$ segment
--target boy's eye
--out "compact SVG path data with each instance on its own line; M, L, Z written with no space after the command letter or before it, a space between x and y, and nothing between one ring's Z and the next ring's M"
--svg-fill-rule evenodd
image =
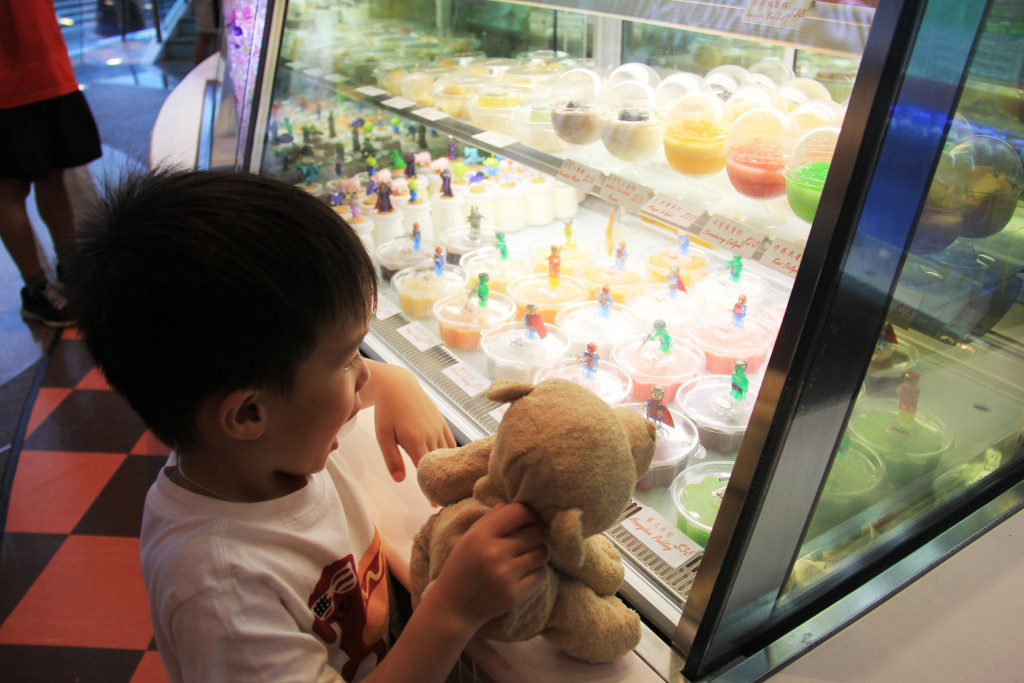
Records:
M344 370L350 370L354 368L357 363L361 362L361 355L357 353L349 363L345 366Z

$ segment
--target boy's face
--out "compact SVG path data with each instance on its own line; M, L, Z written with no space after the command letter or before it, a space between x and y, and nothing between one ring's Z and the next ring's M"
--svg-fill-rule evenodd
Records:
M358 393L370 378L369 368L358 353L359 345L367 330L367 323L354 324L350 321L338 321L324 328L319 335L316 348L298 367L293 390L289 396L273 398L277 405L274 411L278 417L275 424L284 426L282 448L273 467L279 472L298 475L311 474L322 470L331 451L338 447L337 435L344 424L356 416L361 407Z

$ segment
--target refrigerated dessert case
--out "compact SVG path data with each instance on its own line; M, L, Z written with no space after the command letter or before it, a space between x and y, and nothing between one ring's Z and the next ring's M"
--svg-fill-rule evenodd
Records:
M917 550L956 540L966 519L997 520L1021 508L1024 411L1021 280L1024 265L1021 77L1024 13L1011 2L843 3L786 1L672 2L292 2L270 2L251 116L236 140L240 167L301 185L356 226L381 268L383 293L365 345L368 353L412 367L465 442L493 432L502 414L483 394L494 378L569 377L607 399L643 411L659 428L659 452L619 525L606 532L622 552L628 576L621 592L680 658L683 676L700 679L745 660L772 671L799 652L777 645L785 634L855 594L863 611L894 589L875 586L886 573L921 561Z

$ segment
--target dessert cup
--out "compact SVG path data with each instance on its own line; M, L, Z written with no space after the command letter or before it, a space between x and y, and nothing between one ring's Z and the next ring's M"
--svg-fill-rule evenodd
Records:
M566 355L569 344L568 338L557 326L551 325L546 326L546 335L542 338L530 335L522 322L513 321L488 330L481 338L480 346L487 360L488 373L494 379L506 379L525 382L533 382L541 369L550 365Z
M554 324L557 313L569 305L589 298L587 288L580 280L566 276L560 277L557 285L552 286L547 275L533 274L516 277L507 284L507 292L517 303L517 315L521 317L526 314L527 306L531 304L537 306L537 312L547 325Z
M618 406L632 394L632 380L624 370L610 362L602 360L598 363L592 378L587 375L580 360L570 359L557 362L542 369L537 374L535 382L540 382L547 379L565 379L574 382L587 389L612 406Z
M598 354L603 358L610 359L614 346L626 338L640 335L646 327L641 319L628 306L613 303L605 312L597 301L583 301L567 306L556 315L556 325L567 333L571 341L570 353L574 355L584 352L588 343L594 343Z
M696 377L680 387L675 400L675 409L696 425L701 442L707 450L733 459L740 448L756 399L760 386L759 382L751 380L742 398L736 398L733 394L731 377L723 375Z
M678 528L699 546L706 547L713 526L731 474L733 463L718 461L706 461L688 466L678 475L670 487L670 496L677 512L676 523Z
M430 265L410 267L397 272L392 278L392 283L399 295L400 306L403 312L414 317L425 317L429 315L433 306L436 301L453 292L466 289L469 280L467 272L458 266L445 264L440 275L436 275L434 265Z
M486 331L509 321L515 312L515 305L511 298L500 293L493 292L489 294L485 305L481 305L478 295L471 291L452 293L436 301L431 310L438 324L439 334L443 342L453 348L464 350L474 350L479 348L481 337Z
M636 401L645 401L650 397L652 387L659 386L663 389L665 403L673 400L680 385L692 378L704 369L704 357L702 352L690 342L678 337L671 337L671 345L666 351L658 339L650 339L647 334L624 339L613 348L612 358L615 363L625 369L632 376L634 387L633 396Z

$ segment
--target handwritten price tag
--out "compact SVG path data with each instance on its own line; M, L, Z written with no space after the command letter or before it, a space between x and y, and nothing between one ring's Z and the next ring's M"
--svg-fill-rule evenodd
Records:
M795 278L803 256L803 246L786 240L777 240L769 244L765 251L758 259L760 263Z
M364 86L356 88L356 91L365 96L372 97L391 94L389 92L380 88L372 86Z
M674 523L669 522L651 508L643 507L620 524L669 566L676 569L703 551L703 547L678 530Z
M415 105L417 103L402 97L392 97L381 102L381 104L397 109L406 109Z
M382 296L378 296L375 317L379 320L384 320L393 316L400 312L399 308L393 304L390 300Z
M677 228L689 229L698 218L704 213L704 209L697 205L693 205L665 194L655 194L641 209L641 213Z
M790 29L799 27L808 13L812 0L750 0L740 22Z
M397 328L397 332L417 349L422 352L434 347L442 343L440 339L434 335L421 324L416 321L407 325Z
M431 107L425 107L413 111L412 113L425 119L431 121L435 121L446 118L450 115Z
M603 184L604 180L604 174L599 171L574 161L566 159L562 164L556 176L561 181L578 188L586 192L591 192L595 185Z
M499 148L503 148L518 141L514 138L495 131L485 131L471 136L475 139L483 143Z
M614 174L609 174L605 180L600 192L600 197L616 204L633 213L639 212L653 196L653 191L645 186L639 184Z
M481 375L470 366L461 362L442 370L442 374L450 379L463 391L470 397L474 397L482 393L488 389L491 383L488 379Z
M726 249L745 258L750 258L760 246L766 237L763 232L737 222L718 216L709 216L699 235L702 239Z
M893 296L887 320L895 325L906 328L909 328L923 300L923 296L919 293L902 286L897 286Z

